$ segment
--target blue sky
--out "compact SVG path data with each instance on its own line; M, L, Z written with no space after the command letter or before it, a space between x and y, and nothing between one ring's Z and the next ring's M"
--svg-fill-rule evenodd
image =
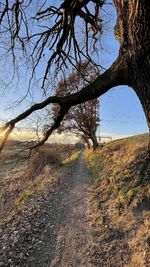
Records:
M101 135L105 135L115 137L122 137L141 133L148 132L148 129L142 107L137 97L132 89L125 86L114 88L100 98L100 120L101 118L100 131ZM15 102L22 98L25 94L27 87L28 74L20 71L19 82L15 79L13 83L12 82L6 91L0 92L0 120L6 120L12 118L18 114L23 111L32 104L32 98L29 96L24 102L19 105L15 106ZM101 42L103 50L100 56L100 62L103 67L108 68L117 57L119 49L119 43L115 39L113 34L113 30L116 19L115 8L108 4L103 12L105 16L104 33ZM10 78L12 73L12 69L8 61L6 62L2 62L0 67L3 80L7 82ZM37 100L42 99L42 94L39 87L34 94L34 101ZM3 83L0 78L1 89L3 87ZM11 110L7 108L11 106ZM24 123L21 125L25 125Z

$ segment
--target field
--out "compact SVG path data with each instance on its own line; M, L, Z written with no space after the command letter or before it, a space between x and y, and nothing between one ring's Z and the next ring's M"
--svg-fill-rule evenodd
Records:
M0 164L1 168L0 173L0 181L4 180L2 179L8 179L6 178L12 176L13 178L17 178L20 172L25 168L28 157L28 152L26 149L27 142L11 141L9 141L4 150L0 155Z

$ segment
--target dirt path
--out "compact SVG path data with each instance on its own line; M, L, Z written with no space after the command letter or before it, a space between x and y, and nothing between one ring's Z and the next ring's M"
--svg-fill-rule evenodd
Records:
M29 209L17 216L17 217L2 234L2 239L0 251L0 266L7 267L80 267L84 266L89 267L95 266L90 261L90 252L92 245L92 238L89 225L89 208L87 200L90 177L89 173L84 161L82 153L77 160L71 166L70 175L66 175L61 182L52 193L47 187L47 192L38 196L33 200L36 205L33 202L29 204Z
M50 206L49 206L51 218L49 215L49 224L53 230L50 235L46 238L45 249L45 253L43 250L44 247L39 248L39 253L34 257L33 262L31 259L29 266L50 267L79 267L84 266L88 267L93 266L90 262L90 254L89 250L92 243L92 239L88 222L89 210L88 204L86 200L88 193L88 189L90 178L90 176L82 155L80 155L79 159L73 164L72 174L68 180L66 186L57 194L53 200L53 206L51 202ZM31 257L32 260L32 254Z
M63 202L62 209L66 209L68 211L68 215L62 223L58 229L56 245L53 251L52 250L52 255L51 262L49 266L56 266L67 267L75 266L73 267L82 266L94 266L90 263L89 254L89 248L92 242L88 221L89 212L89 208L86 199L88 193L88 189L90 177L82 155L81 155L76 164L72 178L72 185L71 190L62 198Z

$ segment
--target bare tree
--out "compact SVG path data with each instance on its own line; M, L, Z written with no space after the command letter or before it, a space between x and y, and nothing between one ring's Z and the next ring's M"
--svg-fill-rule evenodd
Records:
M71 107L68 112L65 116L59 127L59 132L67 131L71 131L76 134L82 137L82 140L88 144L88 147L90 144L88 139L92 140L93 149L96 149L99 145L97 140L96 133L97 127L99 123L99 103L98 99L94 99L84 103ZM70 75L70 76L62 79L56 88L55 93L58 96L63 96L67 95L71 93L75 93L81 89L87 82L91 83L95 78L97 74L97 70L93 66L87 62L82 62L77 65ZM57 118L59 111L59 105L53 105L49 115L49 117ZM45 128L46 130L50 127L48 123Z
M89 148L90 144L89 139L92 141L93 149L95 149L99 146L96 135L96 131L99 124L99 120L98 111L99 103L97 99L94 99L78 105L72 107L68 112L64 118L63 122L59 125L58 132L60 133L68 131L70 131L77 135L81 137L82 139L88 146ZM58 113L59 109L58 105L55 109L54 114ZM47 124L45 128L45 129L49 128ZM53 115L53 110L52 113Z
M41 5L38 12L34 15L34 7L31 12L27 12L32 4L33 8L36 1L10 1L6 0L5 3L1 3L0 15L1 33L1 39L7 36L7 53L11 51L15 55L16 48L20 46L26 55L30 47L34 75L36 68L40 63L44 52L46 53L47 62L42 82L42 87L44 90L52 64L55 64L57 70L62 70L64 66L66 69L69 61L72 64L79 62L85 57L89 61L94 64L92 54L90 53L91 43L96 52L98 33L102 33L102 21L100 15L101 6L108 1L92 0L67 0L61 1L59 5L52 6L48 1L40 1ZM115 86L124 85L128 85L134 90L141 102L147 121L150 130L150 41L149 37L150 35L150 2L147 0L113 0L117 13L117 22L115 28L115 37L120 41L120 50L117 58L108 69L98 76L92 83L88 83L85 87L78 92L67 95L63 97L58 95L50 96L43 101L32 106L27 110L5 124L2 130L6 131L1 146L2 149L9 135L17 123L31 115L34 111L42 109L50 104L57 104L61 107L59 113L55 119L53 124L47 131L46 135L38 144L38 146L43 144L54 130L58 127L66 114L71 107L96 98L102 95ZM82 21L86 27L83 32L84 38L84 42L80 43L82 32L76 27L78 20ZM34 23L31 31L30 26L31 17Z

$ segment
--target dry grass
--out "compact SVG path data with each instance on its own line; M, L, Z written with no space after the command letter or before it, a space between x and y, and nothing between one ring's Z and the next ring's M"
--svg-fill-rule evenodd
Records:
M26 148L27 143L25 142L9 141L6 146L4 150L0 153L0 184L3 180L10 179L15 179L19 178L21 172L25 170L28 159L29 153Z
M93 195L90 201L92 209L91 219L91 223L96 225L99 232L97 239L97 249L100 248L99 257L101 257L107 266L127 266L131 267L136 266L141 267L150 266L150 248L148 242L150 235L150 188L149 184L150 172L150 163L147 163L147 170L142 173L142 167L145 161L145 152L148 146L150 139L149 135L142 135L111 142L95 152L88 150L86 152L87 165L93 170L94 178L93 185L91 189Z
M59 145L46 145L39 150L33 153L30 158L28 156L29 154L25 148L27 144L19 142L13 142L13 141L9 143L1 156L0 161L1 166L0 181L0 223L8 222L19 210L24 208L28 200L45 189L45 187L50 185L64 170L63 163L64 160L70 160L71 155L75 152L75 148L71 146Z
M79 156L80 152L81 151L77 151L75 152L67 158L64 160L63 159L63 164L69 164L76 160Z

